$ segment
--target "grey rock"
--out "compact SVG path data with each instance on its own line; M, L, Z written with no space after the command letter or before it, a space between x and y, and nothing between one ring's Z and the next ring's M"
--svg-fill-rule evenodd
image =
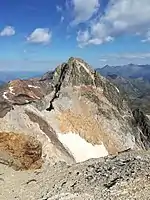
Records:
M123 97L122 94L116 86L100 75L81 59L75 58L70 58L67 62L57 67L53 73L48 73L39 79L24 81L15 81L9 85L7 93L8 97L7 102L13 106L0 120L0 131L11 132L25 134L36 137L42 145L42 149L41 156L44 162L41 169L24 171L15 171L7 165L8 158L5 163L0 163L0 192L0 199L9 200L47 200L60 199L65 200L70 199L103 200L107 199L114 200L122 200L129 199L145 200L149 199L150 193L149 189L150 183L150 152L145 150L147 149L146 141L150 138L141 138L142 127L146 125L140 120L135 122L134 114ZM96 153L91 155L91 149L84 148L87 144L96 149ZM79 136L77 141L68 137L69 133L74 136ZM82 154L90 156L83 162ZM97 150L96 148L101 146L106 150ZM80 140L84 141L83 145L77 144ZM66 143L61 138L67 137ZM103 158L94 159L95 156Z
M101 159L95 159L89 160L85 162L76 164L69 166L63 163L49 167L46 164L43 169L35 171L18 172L12 171L12 168L7 168L2 165L0 165L1 178L5 180L0 186L1 191L4 191L0 194L0 198L5 200L10 198L14 200L16 196L22 200L28 199L33 200L45 200L60 199L67 200L73 199L78 200L82 199L97 200L105 199L118 200L134 199L141 200L145 200L149 199L150 191L149 192L150 180L150 152L142 151L136 152L132 151L134 152L123 153L115 157L106 157Z

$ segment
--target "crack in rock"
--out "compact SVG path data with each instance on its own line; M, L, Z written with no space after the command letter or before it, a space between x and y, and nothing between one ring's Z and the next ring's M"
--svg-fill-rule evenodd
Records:
M69 67L67 63L66 63L61 67L61 71L58 82L55 86L55 91L53 96L50 102L50 106L45 110L50 111L54 109L53 103L55 100L55 99L59 98L59 92L61 88L63 82L65 78L66 73Z

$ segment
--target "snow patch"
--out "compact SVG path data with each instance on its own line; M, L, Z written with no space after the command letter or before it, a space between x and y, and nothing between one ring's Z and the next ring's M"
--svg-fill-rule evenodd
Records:
M29 96L34 99L36 98L37 99L41 99L41 98L34 94L34 96L32 95Z
M68 148L74 157L76 161L76 162L80 162L85 161L89 159L94 158L104 157L108 155L108 152L105 147L103 143L100 145L93 145L90 143L89 143L84 139L77 134L71 132L64 134L58 133L58 137L60 141L64 146Z
M11 86L10 85L9 90L11 94L15 95L16 94L12 91L15 89Z
M39 88L41 87L30 85L27 86L30 88Z
M3 96L4 99L9 100L7 96L5 95L9 92L4 92L2 96Z
M120 92L118 88L116 87L115 87L118 93Z
M149 119L150 121L150 115L146 115Z

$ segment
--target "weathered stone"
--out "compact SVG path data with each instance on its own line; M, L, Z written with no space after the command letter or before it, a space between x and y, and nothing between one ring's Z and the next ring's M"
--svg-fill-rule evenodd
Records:
M142 151L134 151L140 149L148 149L146 139L149 140L149 136L146 128L145 135L141 137L141 131L148 125L148 121L139 113L132 113L128 105L124 99L118 88L93 70L87 63L80 59L76 58L70 58L69 61L57 67L55 71L46 74L40 79L10 82L3 96L10 105L13 105L13 109L9 110L0 120L0 181L0 199L7 200L9 199L14 200L56 200L60 199L65 200L70 199L103 200L107 199L116 200L130 200L134 199L141 200L147 200L150 195L149 189L150 185L150 152ZM23 170L16 172L12 168ZM135 115L138 119L133 124ZM32 100L24 104L30 98ZM44 162L42 166L41 156ZM31 136L25 136L26 133ZM36 136L36 140L32 136ZM27 171L25 169L33 169ZM112 155L107 157L106 155Z
M142 151L136 152L127 152L119 155L114 158L110 157L89 160L83 163L80 163L69 166L59 163L59 165L49 166L50 165L44 166L44 169L39 169L36 173L32 171L26 172L16 172L9 168L4 168L3 165L0 165L1 179L5 181L0 186L2 193L0 193L0 198L5 200L11 198L11 200L15 200L17 196L22 196L21 200L27 200L25 199L36 200L47 200L59 199L68 200L69 199L84 200L82 199L97 200L109 199L114 200L130 200L134 199L141 200L145 200L149 199L150 191L149 192L150 182L150 176L149 172L150 166L150 152ZM7 174L13 174L13 178Z
M11 133L0 132L0 162L6 165L7 165L11 166L17 170L32 169L40 168L42 165L42 158L41 160L42 152L42 147L41 143L34 138L33 137L25 136L21 134Z

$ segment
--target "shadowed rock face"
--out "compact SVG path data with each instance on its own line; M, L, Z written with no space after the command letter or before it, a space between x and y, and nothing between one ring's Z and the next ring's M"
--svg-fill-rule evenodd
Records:
M141 140L143 143L146 149L149 149L150 147L150 123L149 118L139 109L137 109L133 111L133 113L135 120L135 124L141 129L141 133L140 136Z
M54 71L49 71L43 75L40 79L40 81L52 81L53 77Z
M9 102L5 101L1 101L0 104L0 118L3 118L7 113L13 109L13 107Z

